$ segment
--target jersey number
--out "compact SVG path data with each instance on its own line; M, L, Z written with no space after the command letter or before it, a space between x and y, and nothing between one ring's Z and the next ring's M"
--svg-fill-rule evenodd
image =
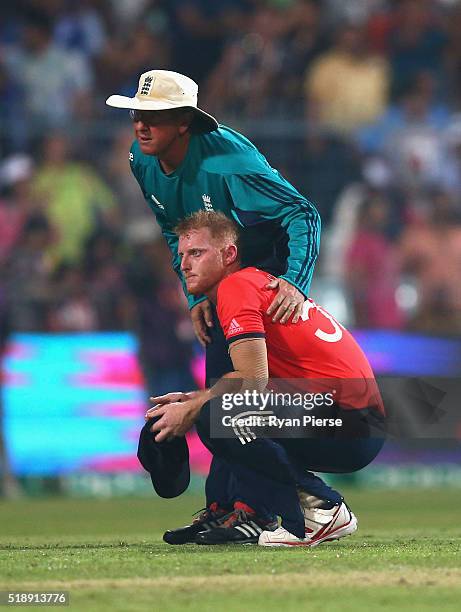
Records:
M320 329L316 329L315 336L322 340L326 342L332 343L337 342L342 339L343 333L341 327L337 321L330 314L324 310L320 306L316 305L317 309L330 321L334 328L334 332L328 333ZM301 320L306 321L309 317L309 311L313 306L309 301L305 301L303 306L303 310L301 316Z

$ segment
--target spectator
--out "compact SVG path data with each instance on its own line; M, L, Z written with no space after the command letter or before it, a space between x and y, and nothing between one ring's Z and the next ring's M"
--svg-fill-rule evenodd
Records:
M387 102L389 82L388 65L384 58L371 55L366 49L364 28L360 26L352 25L342 25L336 32L336 44L331 50L323 54L315 61L307 72L305 80L305 89L307 108L307 116L325 128L343 134L351 134L366 124L373 121L383 113Z
M226 38L228 22L236 20L235 14L244 3L240 0L222 0L218 2L211 0L172 0L168 5L172 38L172 69L189 76L201 85L220 60ZM156 57L154 64L161 67Z
M73 264L62 264L57 270L54 276L53 298L48 317L49 330L57 332L87 332L96 331L99 327L99 323L96 308L92 301L87 289L84 271L81 266Z
M384 195L379 193L372 193L365 202L359 214L358 228L349 247L346 257L346 282L350 289L354 308L355 323L357 327L374 328L387 328L398 329L403 326L403 318L396 302L396 291L399 279L399 271L397 265L397 253L395 247L386 235L386 226L389 221L391 205Z
M100 229L90 237L86 244L84 257L83 268L86 290L96 313L99 330L109 330L126 329L128 322L127 288L124 281L124 275L125 263L122 258L120 240L114 233Z
M8 157L0 166L0 265L4 264L13 249L20 239L25 224L34 207L31 191L31 182L33 170L33 163L30 157L18 154Z
M279 106L283 105L282 109L290 108L290 116L296 115L303 117L303 83L300 77L309 67L313 61L327 47L327 40L320 19L321 15L319 3L315 0L296 0L288 10L284 20L287 24L281 40L281 53L279 73L277 77L277 97L271 96L275 103L280 97Z
M275 77L281 70L282 53L281 36L285 28L280 10L269 6L264 6L254 13L249 22L247 30L230 40L224 49L221 61L216 66L210 76L205 93L206 104L214 113L224 116L234 115L256 117L273 112L274 102L271 97Z
M402 93L408 83L415 80L421 72L430 72L435 79L439 87L446 84L445 58L448 40L447 34L443 29L435 15L429 0L402 0L398 5L395 16L395 27L389 31L390 51L390 58L392 70L392 93L394 98Z
M315 202L322 219L322 225L328 226L331 220L332 212L338 196L347 185L358 180L360 176L360 168L359 157L349 143L339 137L314 128L306 130L306 135L303 141L299 141L291 147L290 164L286 171L300 191L304 194L308 193L310 198Z
M461 212L461 112L452 116L448 126L442 135L444 150L444 161L442 166L441 179L441 183L446 190L450 192L455 202L456 209Z
M342 0L327 0L323 3L327 5L325 11L326 17L329 23L337 27L347 21L353 23L363 23L374 15L387 7L389 0L347 0L347 3Z
M54 26L54 41L61 47L70 50L75 50L83 54L90 59L100 53L106 41L106 36L105 25L101 13L96 8L102 4L99 0L66 0L57 17Z
M152 0L109 0L110 10L112 18L112 21L111 25L115 34L115 38L123 37L124 33L128 31L132 31L135 26L139 22L146 11L149 4L152 4Z
M448 12L446 16L447 24L447 29L449 40L446 51L447 59L447 70L448 74L447 81L447 91L449 99L461 100L461 22L461 3L457 2L453 5L453 10Z
M105 90L117 88L128 95L132 95L133 90L136 92L138 76L149 68L154 56L159 66L166 67L170 61L170 46L166 30L153 32L147 20L135 24L132 30L119 37L110 38L98 58L96 64L98 82L101 88Z
M17 45L6 48L5 61L10 77L23 91L23 105L15 109L29 122L30 128L41 135L46 129L64 126L72 119L89 115L91 103L92 70L90 66L83 55L76 51L69 51L58 47L52 40L53 22L43 13L33 11L29 13L24 25L22 46Z
M18 109L21 109L21 102L22 98L20 89L17 84L9 73L6 65L5 58L1 56L1 47L0 49L0 115L2 118L2 129L0 129L0 155L2 151L9 152L20 150L27 144L28 139L23 117L18 116ZM19 115L23 114L20 111Z
M52 268L46 253L47 248L52 240L52 232L47 219L43 215L35 214L29 218L24 226L20 241L12 252L9 260L4 267L4 284L12 331L46 331L52 292L51 280Z
M118 223L116 203L112 192L95 171L87 165L72 159L69 140L63 133L52 133L44 140L43 147L42 162L37 169L34 185L34 191L57 235L52 247L51 253L56 265L64 262L75 263L81 259L85 242L94 230L99 227L116 228Z
M383 151L393 167L396 179L402 186L412 189L419 189L433 185L440 180L443 164L443 145L440 128L445 127L448 120L448 114L443 106L431 106L431 80L428 74L428 87L418 85L409 91L403 100L401 120L399 127L388 131L384 144Z
M370 47L372 51L378 54L382 54L388 56L390 43L391 43L389 34L394 25L394 14L392 8L393 5L392 0L378 0L374 9L368 16L366 29ZM367 0L363 0L369 7L371 3Z
M456 211L452 197L444 191L436 191L428 201L428 212L425 218L409 224L404 228L399 245L399 252L403 271L414 276L419 296L418 312L410 324L410 328L425 332L454 334L461 332L461 240L461 226L459 216Z
M361 149L368 154L381 154L386 147L386 143L396 135L414 127L420 127L435 134L446 127L450 116L449 108L444 104L434 99L435 82L430 73L421 73L417 78L408 83L400 98L396 102L389 105L381 116L374 122L364 127L357 135L357 141Z

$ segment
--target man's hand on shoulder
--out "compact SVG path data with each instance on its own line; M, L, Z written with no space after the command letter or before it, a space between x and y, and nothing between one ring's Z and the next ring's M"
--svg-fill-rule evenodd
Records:
M293 323L297 323L302 313L303 305L305 297L299 290L284 279L276 278L266 285L266 289L274 289L278 288L279 290L266 312L267 315L272 316L273 322L279 322L283 324L287 323L291 318Z
M199 303L192 308L190 312L194 331L199 341L203 347L212 340L208 334L208 328L213 327L211 305L209 300L207 299Z

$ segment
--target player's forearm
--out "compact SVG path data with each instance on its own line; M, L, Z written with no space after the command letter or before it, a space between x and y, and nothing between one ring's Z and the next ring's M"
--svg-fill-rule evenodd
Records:
M225 393L240 393L246 390L262 390L266 387L268 380L267 376L258 375L253 372L234 371L226 374L217 381L209 390L210 399L223 395Z
M196 416L198 417L199 412L205 403L225 394L230 394L243 393L246 391L262 391L267 387L268 378L264 377L255 378L254 375L250 376L246 373L241 371L233 371L224 375L210 388L190 393L191 399L196 400L200 407Z
M267 351L264 338L249 338L245 339L240 339L231 344L230 351L230 356L235 370L222 376L209 391L210 398L219 396L225 393L240 393L246 390L254 390L261 391L265 389L268 381L268 374Z
M234 370L225 374L210 388L188 394L194 405L194 415L196 419L203 405L214 398L227 394L241 393L247 391L263 391L267 386L269 375L266 343L264 338L254 337L237 339L230 344L230 355Z

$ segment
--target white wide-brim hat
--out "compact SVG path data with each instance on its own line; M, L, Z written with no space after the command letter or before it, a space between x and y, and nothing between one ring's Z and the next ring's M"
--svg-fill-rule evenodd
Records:
M135 96L131 98L126 96L112 95L106 100L106 104L112 107L134 110L168 110L176 108L189 108L194 111L195 117L193 123L193 131L208 132L218 129L218 122L214 117L197 107L198 86L193 80L186 76L172 71L162 70L151 70L141 75L137 92Z

